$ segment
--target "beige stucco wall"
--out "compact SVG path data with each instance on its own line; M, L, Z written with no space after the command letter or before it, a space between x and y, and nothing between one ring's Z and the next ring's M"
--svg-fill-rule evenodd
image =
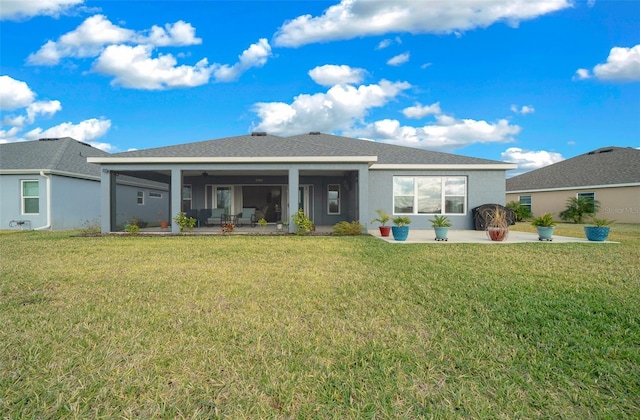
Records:
M552 213L554 217L559 218L558 214L565 209L567 200L571 197L576 197L578 192L594 192L596 200L600 201L600 210L597 216L613 220L619 223L640 223L640 186L635 186L631 187L621 187L599 188L554 191L521 193L506 193L506 202L514 201L518 201L521 195L530 195L532 199L532 211L535 216L539 216L545 213Z

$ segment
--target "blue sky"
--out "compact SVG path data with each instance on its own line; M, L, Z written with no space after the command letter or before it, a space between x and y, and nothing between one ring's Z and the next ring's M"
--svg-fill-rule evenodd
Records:
M316 131L478 157L519 163L517 173L534 169L604 146L640 147L640 1L500 0L418 1L166 1L0 0L0 142L24 141L45 137L69 136L112 152L154 147L240 135L256 130L284 136Z

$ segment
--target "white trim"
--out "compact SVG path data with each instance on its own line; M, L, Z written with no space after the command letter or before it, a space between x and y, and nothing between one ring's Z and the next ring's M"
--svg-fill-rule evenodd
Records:
M20 187L21 209L21 215L39 215L40 213L41 198L40 195L40 179L20 179ZM26 213L25 199L34 199L35 197L38 201L38 212L34 213ZM33 182L37 183L38 192L37 196L25 196L24 191L25 187L24 186L27 182L31 183Z
M388 170L392 169L399 170L509 170L517 168L517 164L506 163L486 164L377 164L377 163L370 166L370 170Z
M640 183L626 183L622 184L610 184L600 185L584 186L564 187L537 189L507 190L505 194L527 193L540 192L563 191L575 190L598 189L628 187L640 186Z
M37 174L39 175L43 172L51 175L55 175L76 178L82 179L99 181L101 180L100 176L93 176L63 171L44 169L0 169L0 175L30 175Z
M282 156L260 157L217 157L211 156L209 157L88 157L86 162L101 164L125 164L142 163L146 164L155 163L304 163L309 162L313 163L317 162L338 163L371 163L377 161L377 156Z

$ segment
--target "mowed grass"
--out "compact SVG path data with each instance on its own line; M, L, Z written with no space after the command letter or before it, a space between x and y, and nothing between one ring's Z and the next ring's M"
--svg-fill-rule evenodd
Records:
M640 225L614 225L610 238L620 244L387 244L372 237L214 236L134 237L74 237L68 232L21 232L0 234L0 417L5 418L396 418L638 418L640 414ZM561 234L582 236L581 226L562 225Z

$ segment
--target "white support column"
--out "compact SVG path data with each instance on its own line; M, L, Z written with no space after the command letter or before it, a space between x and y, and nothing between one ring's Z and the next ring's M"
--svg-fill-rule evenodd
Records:
M102 233L110 233L112 230L112 222L114 218L114 210L111 205L115 205L115 199L111 200L115 195L114 193L116 188L115 175L109 170L105 168L101 168L101 179L100 183L101 193L101 229Z
M171 224L171 233L180 233L180 227L175 223L174 219L181 210L182 200L181 194L182 192L182 171L179 169L172 169L171 172L170 203L170 216L169 221Z
M358 215L360 223L368 229L368 221L370 220L370 216L368 215L369 207L369 181L368 177L369 173L368 167L358 169L358 178L357 182L358 188L358 209L359 215Z
M288 178L289 197L288 195L289 204L287 220L289 224L289 232L291 233L295 232L296 228L293 223L292 220L293 215L297 213L298 209L299 197L299 171L296 167L295 169L289 169Z

